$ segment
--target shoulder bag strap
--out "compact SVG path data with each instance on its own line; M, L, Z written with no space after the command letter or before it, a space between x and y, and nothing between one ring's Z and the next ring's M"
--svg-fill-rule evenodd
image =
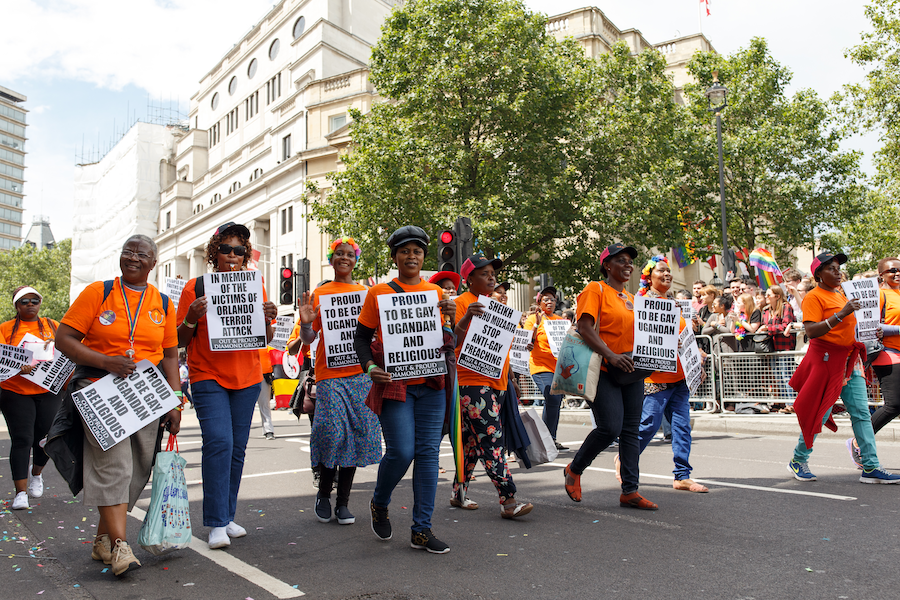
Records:
M405 293L405 290L398 284L392 280L386 284L393 289L396 293Z

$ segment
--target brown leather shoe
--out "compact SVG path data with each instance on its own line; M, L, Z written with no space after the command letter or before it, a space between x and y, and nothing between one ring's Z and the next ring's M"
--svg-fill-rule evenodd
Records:
M571 463L564 468L565 484L565 490L570 499L576 502L581 502L582 496L580 481L581 476L571 473L570 466L571 468ZM571 486L568 483L568 477L572 477L574 482Z
M620 507L630 507L645 510L658 510L658 505L645 499L637 492L631 492L633 493L620 495Z

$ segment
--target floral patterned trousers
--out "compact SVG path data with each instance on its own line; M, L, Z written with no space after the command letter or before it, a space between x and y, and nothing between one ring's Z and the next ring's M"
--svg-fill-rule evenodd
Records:
M481 386L459 386L461 408L463 415L462 439L465 454L464 458L465 482L459 482L459 473L455 477L453 487L453 497L463 500L466 496L467 487L479 458L481 459L488 475L499 493L499 500L501 504L514 497L516 490L506 460L503 448L500 444L501 432L499 392L489 387Z

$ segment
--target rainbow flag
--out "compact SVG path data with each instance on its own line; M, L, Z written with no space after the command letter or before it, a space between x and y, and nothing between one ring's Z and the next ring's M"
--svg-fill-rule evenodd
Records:
M757 248L750 253L749 261L751 265L757 268L757 279L760 287L765 290L783 281L782 273L773 256L769 251L763 248Z
M672 247L673 257L679 268L683 268L693 263L696 259L691 254L686 246L682 245L677 247Z
M462 412L459 392L458 377L454 377L451 408L450 406L449 436L454 458L454 463L456 471L456 476L458 481L463 481L465 477L464 458L464 451L462 437ZM450 331L445 326L444 331Z

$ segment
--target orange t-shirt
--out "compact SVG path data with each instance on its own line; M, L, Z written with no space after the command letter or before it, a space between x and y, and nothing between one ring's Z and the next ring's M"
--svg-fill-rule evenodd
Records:
M842 290L835 292L826 291L817 286L809 291L803 301L802 310L804 323L809 322L815 323L825 320L840 311L847 304L847 299ZM824 341L844 346L852 345L855 341L856 316L853 312L825 334L817 338Z
M86 287L72 304L61 322L84 334L83 345L106 356L123 356L131 348L129 331L130 325L123 296L124 291L132 317L138 309L141 293L122 286L118 276L109 295L103 301L104 281L95 282ZM177 348L178 342L173 302L169 302L168 312L164 312L161 294L154 286L148 284L143 301L138 312L134 341L134 363L146 359L156 365L162 360L164 349Z
M506 391L508 383L508 373L509 361L507 356L499 379L492 379L463 367L458 367L458 382L460 386L486 386L498 391ZM472 303L477 301L477 296L468 291L455 298L455 302L457 306L456 318L456 322L460 321L466 313L468 306ZM465 334L457 340L458 344L455 351L458 359L461 352Z
M387 294L393 294L397 292L385 283L383 284L378 284L369 289L363 308L357 321L364 326L376 330L376 335L380 336L380 314L378 306L377 296ZM396 277L393 282L398 285L406 292L419 292L431 290L436 290L438 299L442 298L443 289L435 284L429 283L424 280L417 284L413 285L402 284ZM414 378L405 380L406 385L417 385L425 383L425 378Z
M15 324L15 319L0 324L0 343L15 346L20 344L25 334L29 333L45 341L55 339L54 331L50 324L51 320L57 328L59 323L47 318L40 318L41 324L39 325L38 321L20 321L19 327L14 338L11 338L13 328ZM21 375L17 375L0 383L0 388L7 390L20 395L35 395L49 393L45 389L25 379ZM43 336L41 332L41 325L43 326Z
M352 365L342 367L328 368L325 347L324 336L319 333L319 343L317 347L315 365L316 381L353 376L363 373L357 359ZM319 306L321 296L357 291L363 291L368 288L359 284L349 284L337 282L330 282L316 289L313 293L314 306ZM314 331L321 332L322 328L321 315L318 315L312 325Z
M653 383L676 383L686 378L683 370L680 356L676 352L677 360L677 371L673 373L657 371L650 375L646 380ZM679 333L683 332L686 326L686 322L684 318L680 316L680 324Z
M544 326L539 326L537 332L529 359L529 368L531 374L546 372L554 373L556 367L557 359L552 354L546 332ZM534 330L537 320L537 314L531 314L526 320L523 326L524 330ZM560 320L565 318L554 314L548 315L541 313L542 321L545 319L554 320Z
M286 343L287 346L300 337L300 333L301 323L298 318ZM309 345L301 343L301 347L297 354L310 360L311 356L311 349Z
M273 373L273 368L270 356L269 355L269 347L263 349L259 349L260 362L261 366L261 370L263 374L269 373Z
M888 289L881 289L881 300L884 311L884 323L891 325L900 325L900 290ZM887 347L900 351L900 336L887 336L883 338L883 344Z
M595 325L598 329L599 336L613 353L620 354L633 351L634 343L634 296L627 291L623 291L624 299L619 297L617 292L611 286L594 281L589 283L577 297L576 321L585 313L594 317ZM600 369L606 370L605 360ZM626 302L633 308L628 309Z
M209 345L209 338L206 314L198 320L194 334L187 346L188 367L192 383L209 380L214 380L224 388L233 390L244 389L261 382L263 373L260 361L260 352L256 350L212 351ZM182 292L177 313L177 324L180 325L184 320L192 303L196 298L195 288L197 277L188 281ZM263 300L267 299L264 287Z

